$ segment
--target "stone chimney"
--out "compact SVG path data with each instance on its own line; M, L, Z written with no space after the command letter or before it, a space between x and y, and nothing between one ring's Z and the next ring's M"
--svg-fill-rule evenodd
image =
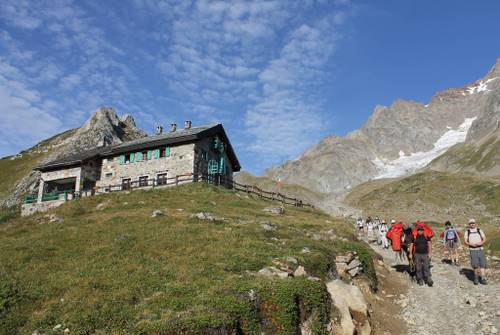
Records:
M161 135L163 132L163 127L160 125L158 125L156 126L155 135Z
M186 120L184 124L184 129L190 129L192 124L193 123L189 120Z
M176 123L172 123L171 126L171 132L175 132L177 129L177 124Z

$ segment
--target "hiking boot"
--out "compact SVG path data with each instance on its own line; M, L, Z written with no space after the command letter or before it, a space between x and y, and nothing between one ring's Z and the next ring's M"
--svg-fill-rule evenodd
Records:
M484 278L480 278L480 281L479 282L483 285L487 285L487 280Z
M475 276L474 279L473 283L475 284L473 285L478 285L479 284L479 280L477 276Z
M417 284L420 286L424 286L422 285L424 284L422 280L418 279L420 280L417 280Z
M427 283L428 286L431 287L433 286L433 281L432 280L428 280Z

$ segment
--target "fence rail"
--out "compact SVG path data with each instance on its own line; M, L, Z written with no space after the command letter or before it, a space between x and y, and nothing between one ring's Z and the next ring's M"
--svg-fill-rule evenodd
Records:
M74 199L83 196L87 196L97 194L127 191L135 189L144 189L161 187L174 186L181 184L195 182L206 182L220 187L224 187L232 190L248 194L252 194L264 199L281 202L282 204L291 205L298 207L308 207L315 208L312 204L306 203L297 198L293 198L281 193L263 190L255 185L251 185L241 184L228 177L223 175L191 174L185 174L172 177L165 177L153 179L142 179L126 182L120 184L108 185L95 188L91 190L84 190L79 193L72 191L63 191L58 193L64 194L65 200ZM60 194L55 195L56 194L44 194L43 201L60 199ZM25 197L25 203L36 203L37 195L29 195ZM73 195L68 197L69 192Z

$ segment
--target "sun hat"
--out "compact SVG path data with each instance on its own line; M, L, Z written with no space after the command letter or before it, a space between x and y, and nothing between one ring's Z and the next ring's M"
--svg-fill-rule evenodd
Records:
M474 223L476 223L475 219L471 218L470 218L468 222L469 224Z

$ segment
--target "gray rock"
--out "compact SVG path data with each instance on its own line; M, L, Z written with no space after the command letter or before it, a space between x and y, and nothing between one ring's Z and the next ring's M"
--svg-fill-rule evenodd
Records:
M360 267L361 266L361 262L357 259L352 260L347 266L348 271L349 270Z
M298 266L296 270L295 270L293 274L294 276L295 277L308 276L308 275L303 266Z
M291 263L295 265L299 264L298 263L298 260L296 258L289 256L287 258L286 256L286 261L287 263Z
M303 250L302 248L301 253L310 253L311 251L309 247L303 247Z
M158 210L154 210L152 213L151 217L158 217L163 215L163 212L162 211L157 209Z
M281 215L285 212L283 207L266 207L268 208L264 208L263 211L269 213L273 214L277 214Z
M54 330L58 330L62 328L62 325L61 324L57 324L53 329Z
M278 269L274 267L266 267L258 271L258 274L269 277L273 277L286 278L290 276L290 275L288 272Z
M215 221L216 221L216 217L213 214L205 212L198 212L200 213L193 214L189 217L191 218L195 218L200 220Z
M272 231L276 230L276 228L275 224L268 222L262 224L262 228L267 231Z

